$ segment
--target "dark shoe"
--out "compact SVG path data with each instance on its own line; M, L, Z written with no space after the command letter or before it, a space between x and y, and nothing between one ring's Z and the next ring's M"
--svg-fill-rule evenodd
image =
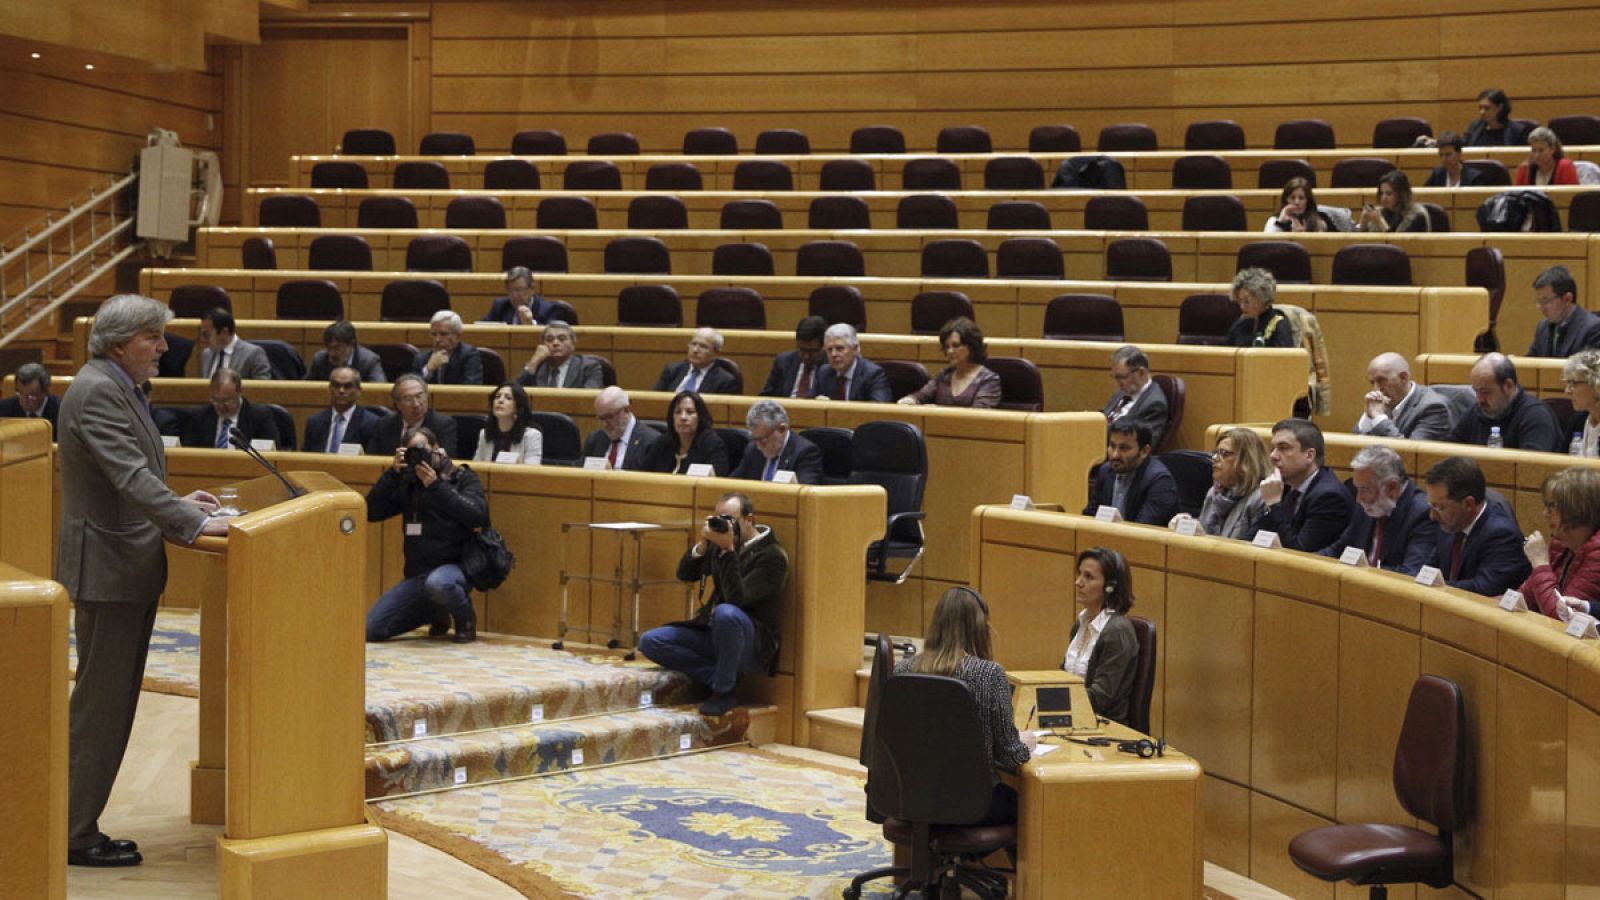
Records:
M476 631L475 614L470 612L465 616L455 622L455 633L452 638L453 642L459 644L474 642L476 638Z
M435 611L428 632L428 637L433 638L443 637L449 634L451 623L451 617L447 611L441 609Z
M127 839L108 839L112 847L118 850L137 853L139 848L135 841Z
M734 692L713 693L710 697L700 704L699 709L700 714L710 717L716 717L726 714L739 704Z
M121 842L108 839L92 847L76 850L68 849L67 860L69 865L92 867L126 867L138 865L142 862L142 857L136 850L126 849L116 846Z

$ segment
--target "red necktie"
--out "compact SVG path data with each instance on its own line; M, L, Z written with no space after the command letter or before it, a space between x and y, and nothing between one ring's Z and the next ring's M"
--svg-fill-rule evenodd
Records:
M813 369L811 366L802 365L800 373L794 394L795 397L804 398L809 396L811 392L812 373Z
M1376 519L1373 541L1369 556L1369 563L1374 566L1378 565L1381 554L1381 549L1385 525L1387 517Z
M832 399L837 400L846 400L846 379L842 376L836 376L834 388L832 394Z
M607 458L608 463L607 468L615 470L616 466L618 451L620 444L620 440L612 440Z
M1464 531L1456 534L1453 541L1450 561L1449 580L1457 580L1460 574L1460 570L1463 560L1463 551L1466 535Z

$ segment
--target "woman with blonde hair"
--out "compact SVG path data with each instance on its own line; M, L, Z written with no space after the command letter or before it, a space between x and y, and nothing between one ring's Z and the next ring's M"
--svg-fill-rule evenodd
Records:
M1037 739L1031 732L1019 733L1013 720L1010 686L1003 668L992 659L988 606L977 592L964 586L945 590L934 610L922 651L895 664L895 674L914 673L952 677L968 684L980 710L980 722L993 766L991 775L994 791L989 812L981 824L1003 824L1016 821L1017 812L1016 790L1000 782L998 771L1014 772L1030 758Z
M1547 127L1542 126L1533 129L1528 136L1529 159L1518 167L1514 181L1519 186L1572 185L1580 184L1574 163L1565 157L1561 141L1554 131Z
M1224 431L1218 438L1211 456L1213 483L1204 500L1198 519L1197 531L1209 535L1245 540L1253 539L1257 524L1267 511L1259 492L1259 484L1274 470L1261 439L1251 429L1236 427ZM1169 527L1176 528L1181 521L1194 518L1181 512L1170 521Z
M1581 455L1585 457L1600 457L1600 350L1590 348L1580 351L1567 359L1563 367L1563 377L1566 394L1572 402L1574 414L1569 421L1563 423L1567 433L1580 439Z

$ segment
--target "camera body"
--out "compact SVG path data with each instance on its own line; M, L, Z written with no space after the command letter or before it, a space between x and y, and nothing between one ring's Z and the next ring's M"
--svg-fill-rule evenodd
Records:
M706 526L710 531L718 533L732 533L736 543L740 538L740 529L738 521L731 516L723 515L713 515L706 518Z
M406 447L404 455L404 462L407 467L414 470L419 463L431 463L431 453L429 449L424 447Z

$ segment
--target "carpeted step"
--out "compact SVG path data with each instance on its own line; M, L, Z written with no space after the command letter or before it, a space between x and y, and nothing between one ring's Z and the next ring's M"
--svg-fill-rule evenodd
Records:
M367 646L366 741L368 745L556 721L598 714L690 702L692 686L684 676L660 669L647 661L626 662L620 654L598 649L551 650L547 641L482 634L477 642L465 645L416 637Z
M810 724L810 735L809 746L813 749L850 758L859 757L865 708L858 706L829 709L808 710L806 714Z
M693 707L650 708L466 734L457 734L398 743L369 749L366 758L366 798L371 799L495 782L500 780L652 759L743 741L751 723L749 709L743 706L713 720L698 714Z

